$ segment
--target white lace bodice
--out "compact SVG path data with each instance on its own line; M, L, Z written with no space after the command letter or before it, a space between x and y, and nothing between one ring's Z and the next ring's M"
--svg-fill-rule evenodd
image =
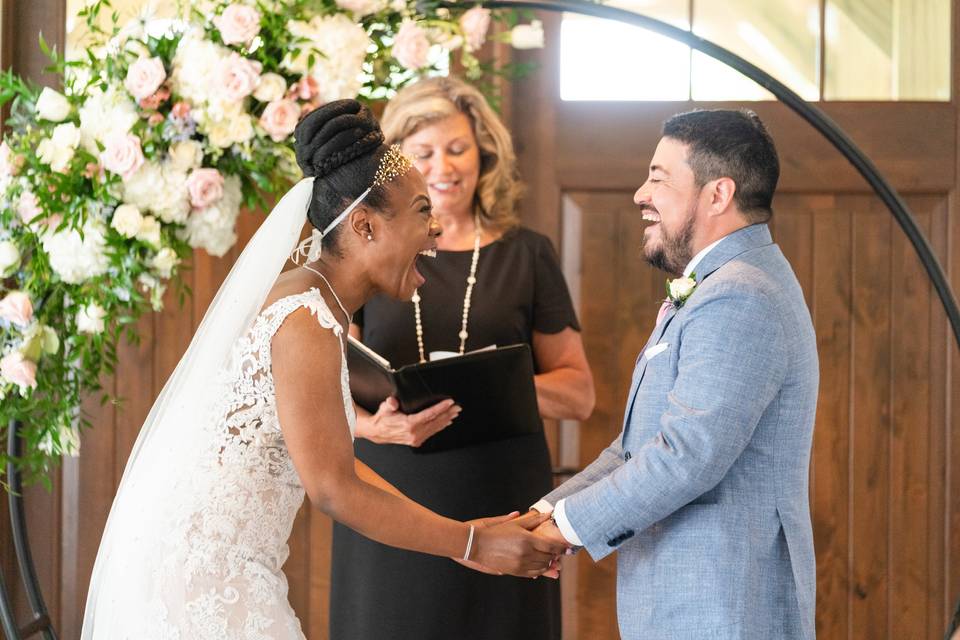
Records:
M178 504L163 561L155 568L157 591L149 609L151 635L143 637L185 640L250 640L303 638L301 628L287 601L287 583L281 569L289 553L287 543L295 517L304 500L304 489L290 459L278 421L271 364L271 340L285 319L296 310L306 307L321 326L341 335L343 331L317 289L279 299L260 313L249 332L235 344L230 364L215 387L219 398L211 418L203 422L204 435L196 469L191 470L190 488ZM345 355L341 352L341 382L344 409L352 436L356 419L351 399Z

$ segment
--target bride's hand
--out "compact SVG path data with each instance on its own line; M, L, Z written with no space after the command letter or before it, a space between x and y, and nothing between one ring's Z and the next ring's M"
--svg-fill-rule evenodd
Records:
M519 512L514 512L501 516L473 519L465 523L472 525L477 529L486 528L493 525L519 518ZM494 575L503 575L502 572L486 567L477 562L460 558L452 558L453 560L466 567L479 572Z
M450 399L442 401L417 413L405 414L400 411L399 404L395 398L390 397L381 403L376 413L364 418L358 418L356 436L366 439L378 444L397 444L418 447L430 437L450 425L462 409Z
M500 573L533 578L555 571L557 558L565 553L567 546L534 534L532 530L549 518L550 514L529 512L521 517L504 517L494 524L476 529L473 548L468 559L487 569Z

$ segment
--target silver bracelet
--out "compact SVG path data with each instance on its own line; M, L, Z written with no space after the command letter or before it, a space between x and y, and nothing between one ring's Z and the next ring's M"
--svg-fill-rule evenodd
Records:
M466 550L462 560L466 561L470 559L469 558L471 552L474 539L475 529L474 525L470 525L470 530Z

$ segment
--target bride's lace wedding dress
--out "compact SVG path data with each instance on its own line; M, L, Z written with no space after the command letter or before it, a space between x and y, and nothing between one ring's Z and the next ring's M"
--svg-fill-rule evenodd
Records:
M230 366L209 392L219 394L215 412L208 420L201 421L196 460L179 481L168 507L156 522L164 531L160 548L146 550L126 560L147 564L132 573L150 584L130 586L144 595L141 611L118 611L101 636L99 623L94 637L163 640L285 640L305 638L298 620L287 600L288 586L281 568L289 554L287 543L296 513L304 501L304 489L289 456L278 421L271 365L271 339L288 315L305 307L321 326L341 335L342 330L317 289L279 299L267 307L234 347ZM355 423L345 358L341 357L341 380L344 407L352 435Z

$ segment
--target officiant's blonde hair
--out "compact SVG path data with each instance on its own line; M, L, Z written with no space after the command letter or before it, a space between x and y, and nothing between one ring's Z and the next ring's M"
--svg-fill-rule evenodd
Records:
M474 199L474 208L484 225L502 232L520 224L515 208L523 189L518 176L511 135L481 93L472 85L453 77L436 77L423 79L400 90L386 107L381 122L387 144L400 143L423 127L459 113L465 115L470 121L480 154L479 178Z

